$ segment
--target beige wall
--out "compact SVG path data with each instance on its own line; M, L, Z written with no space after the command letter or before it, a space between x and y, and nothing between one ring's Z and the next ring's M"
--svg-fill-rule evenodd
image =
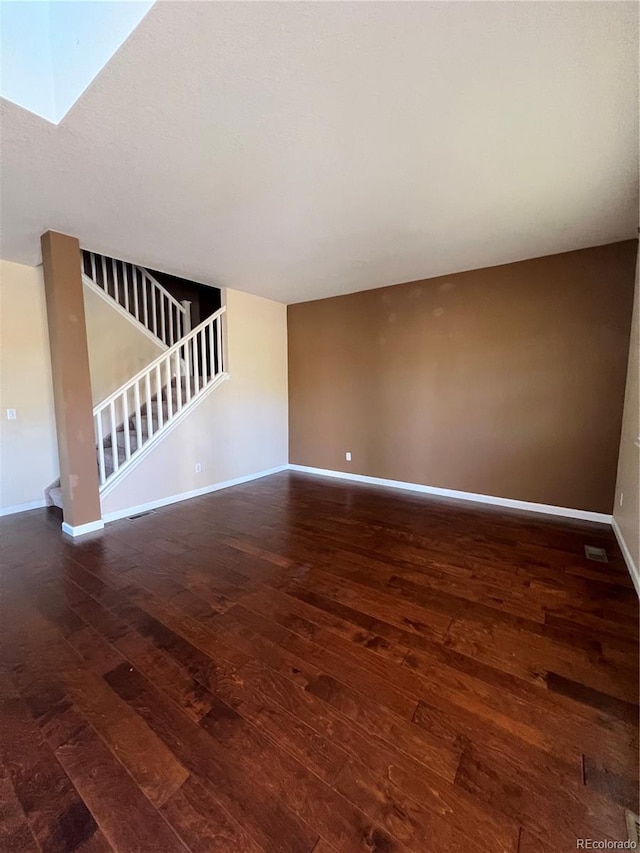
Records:
M127 475L103 500L103 515L113 513L280 466L287 464L287 344L286 307L282 304L244 293L227 290L226 295L227 314L228 368L231 378L213 391ZM196 463L202 464L202 473L195 473Z
M51 371L42 267L31 267L0 260L0 512L9 508L44 500L44 489L59 476ZM6 408L16 408L17 420L7 421Z
M152 340L112 306L85 284L83 287L93 405L100 402L157 357L165 348Z
M635 567L636 583L640 594L640 508L639 502L640 492L640 400L639 392L640 380L640 315L640 257L636 269L636 279L632 329L626 385L626 390L617 477L614 517Z
M288 306L289 364L290 463L608 514L612 512L625 382L637 242L627 242ZM345 451L352 452L352 462L345 462Z

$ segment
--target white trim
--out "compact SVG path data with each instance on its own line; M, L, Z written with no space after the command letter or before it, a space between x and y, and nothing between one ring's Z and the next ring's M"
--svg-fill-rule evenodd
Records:
M163 352L117 389L93 407L94 416L98 415L107 405L116 400L126 391L134 387L135 383L143 379L155 369L164 365L167 359L176 354L190 340L195 340L198 334L204 332L206 326L211 325L225 313L226 308L221 308L168 348L165 348ZM225 371L216 375L216 378L227 375Z
M217 376L205 389L187 403L183 407L170 421L165 421L162 427L156 431L143 447L118 467L117 476L112 476L100 489L101 499L109 494L127 475L133 469L177 426L181 423L184 418L215 388L230 378L229 373L222 373Z
M112 297L108 294L87 275L83 272L82 277L83 282L88 288L102 299L112 308L125 318L140 332L156 344L163 353L170 347L166 344L131 313L122 306Z
M103 521L107 523L148 511L231 487L287 470L289 466L285 464L274 468L265 470L230 480L213 484L197 489L130 507L104 514Z
M413 483L311 467L293 464L289 464L289 469L295 471L399 489L467 501L488 504L531 512L561 516L581 520L607 524L612 524L612 515L551 505L542 504L519 500L436 487Z
M638 597L640 598L640 570L635 564L628 547L616 520L613 518L611 523L615 537L621 550Z
M87 523L81 525L73 526L65 522L62 522L62 531L67 534L73 537L77 537L100 530L104 529L104 519L99 520Z
M134 264L131 264L140 272L143 277L146 276L155 288L163 294L169 301L172 304L184 315L185 313L185 309L179 300L176 299L164 286L159 283L155 277L151 275L147 269Z
M42 508L46 506L46 501L43 499L39 500L10 506L4 508L0 508L0 517Z

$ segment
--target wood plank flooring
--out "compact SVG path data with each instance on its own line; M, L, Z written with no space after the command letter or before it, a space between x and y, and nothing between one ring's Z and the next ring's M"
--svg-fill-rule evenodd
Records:
M626 839L625 808L638 812L638 602L612 533L604 526L553 519L289 473L284 473L108 526L102 533L75 542L61 534L55 510L32 511L0 521L2 603L0 673L0 850L51 853L265 851L296 853L423 851L430 853L524 853L574 850L577 837L614 842ZM585 560L585 543L607 549L607 565Z

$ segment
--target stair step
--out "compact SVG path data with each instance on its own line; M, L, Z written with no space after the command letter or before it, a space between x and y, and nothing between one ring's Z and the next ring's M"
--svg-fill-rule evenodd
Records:
M49 489L48 493L50 504L59 508L63 510L63 506L62 491L61 486L56 486Z
M129 433L130 449L132 453L138 449L137 431L133 428L129 428ZM124 428L119 428L117 431L117 444L119 448L125 448L125 432ZM142 439L142 443L144 443L144 433L143 431Z
M111 448L105 448L104 453L105 473L107 477L114 471L114 456ZM125 453L124 448L118 447L118 462L119 466L123 464L125 460Z

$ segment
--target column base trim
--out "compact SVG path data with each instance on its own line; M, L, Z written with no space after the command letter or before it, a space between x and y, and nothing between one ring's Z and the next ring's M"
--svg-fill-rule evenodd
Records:
M87 523L81 525L73 526L65 522L63 522L61 526L64 533L75 538L83 535L101 530L104 528L104 521L101 519L99 520Z

